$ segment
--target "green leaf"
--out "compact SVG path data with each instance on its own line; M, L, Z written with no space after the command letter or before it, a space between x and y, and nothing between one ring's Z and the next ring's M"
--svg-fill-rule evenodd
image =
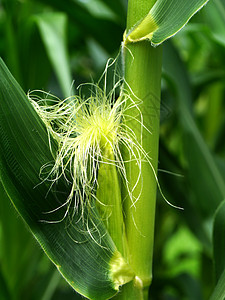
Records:
M214 290L214 291L209 300L224 300L225 298L225 268L224 270Z
M190 1L182 0L158 0L154 5L146 16L141 20L132 28L127 32L126 38L126 42L136 42L144 40L150 40L153 45L158 45L175 34L182 29L192 16L206 4L209 0L188 0Z
M215 214L214 221L213 236L214 262L216 277L217 281L222 274L223 270L225 270L225 258L224 254L225 248L225 201L223 201L217 210Z
M56 12L52 12L50 13L44 13L40 14L35 17L41 36L47 51L48 55L53 66L57 77L64 95L66 98L72 94L72 79L70 69L66 43L66 36L67 18L65 14Z
M78 207L73 218L63 218L66 208L56 209L64 204L71 187L61 179L55 187L51 187L47 180L41 182L39 175L40 169L44 164L49 163L53 160L45 127L39 118L22 90L8 70L2 60L0 60L0 179L9 197L22 217L29 226L32 232L48 256L71 286L77 291L88 298L98 300L110 298L116 293L121 282L117 277L117 267L124 266L123 259L117 251L100 218L94 205L90 208L84 205L83 213ZM56 151L54 145L52 151ZM46 213L54 210L54 212Z

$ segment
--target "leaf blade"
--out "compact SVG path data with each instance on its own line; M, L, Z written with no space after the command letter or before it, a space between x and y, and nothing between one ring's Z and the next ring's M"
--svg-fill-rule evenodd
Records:
M137 25L128 32L126 39L131 42L135 42L143 40L150 40L152 44L156 46L159 45L169 38L173 36L183 28L193 15L199 11L209 0L192 0L188 1L182 0L158 0L151 9L147 15L144 19L139 21Z

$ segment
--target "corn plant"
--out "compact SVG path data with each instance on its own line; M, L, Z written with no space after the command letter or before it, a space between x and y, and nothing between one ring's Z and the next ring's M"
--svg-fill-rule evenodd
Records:
M1 59L0 66L0 137L1 141L0 176L3 189L47 255L70 285L79 293L89 299L148 299L149 287L152 281L152 272L156 193L157 185L166 203L168 199L164 196L157 175L161 82L162 47L163 42L178 32L188 21L207 1L201 0L186 1L148 0L128 1L127 26L121 45L122 74L114 73L112 88L107 87L109 69L118 62L109 60L101 78L97 84L86 84L80 87L78 95L70 95L72 81L67 63L65 49L60 49L64 53L63 70L58 67L55 49L49 54L55 66L56 72L66 99L62 100L47 92L31 91L26 96ZM184 100L179 106L185 117L182 121L183 127L190 133L196 147L204 148L201 138L196 133L195 125ZM225 195L224 182L209 152L205 151L203 159L208 162L213 175L216 179L218 206ZM43 19L35 18L47 46L50 42L43 33L47 31L51 34L54 29L47 15ZM218 273L219 280L214 300L224 296L224 276L222 268ZM57 14L54 23L60 32L64 25L64 18ZM223 208L222 204L215 220L215 226L219 226ZM81 92L86 86L91 91L86 98ZM63 80L64 73L68 79ZM55 48L60 44L59 40Z

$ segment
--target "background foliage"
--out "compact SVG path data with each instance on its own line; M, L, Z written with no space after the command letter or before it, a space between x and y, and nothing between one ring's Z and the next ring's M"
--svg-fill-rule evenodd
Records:
M222 293L225 290L225 276L223 272L225 268L225 141L224 137L225 121L225 0L214 0L204 7L178 35L164 44L161 116L160 154L159 161L159 182L166 197L171 203L183 207L184 210L175 209L167 205L159 193L157 201L154 265L154 277L149 299L208 299L215 292L211 299L223 299ZM98 80L108 58L117 56L126 22L126 0L44 0L0 0L0 54L17 80L26 92L33 89L42 89L62 97L68 96L80 83ZM0 300L35 299L39 300L76 299L81 299L64 281L49 261L22 222L0 186ZM222 292L214 291L217 283L222 287ZM158 108L150 107L148 113Z

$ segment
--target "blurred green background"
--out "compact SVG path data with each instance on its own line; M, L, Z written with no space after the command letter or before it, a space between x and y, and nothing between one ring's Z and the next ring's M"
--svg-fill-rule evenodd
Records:
M154 277L150 292L150 299L159 300L189 299L194 300L209 299L218 281L225 287L225 277L223 273L225 266L225 78L225 0L214 0L196 14L185 28L170 40L164 43L163 63L159 169L159 181L164 194L170 203L183 207L182 211L167 205L158 192L156 219L154 261ZM80 83L98 80L103 71L108 58L117 56L126 22L127 0L0 0L0 54L14 76L26 92L35 89L42 89L63 98L74 92ZM50 262L19 217L0 185L0 300L33 300L82 299L64 281Z

